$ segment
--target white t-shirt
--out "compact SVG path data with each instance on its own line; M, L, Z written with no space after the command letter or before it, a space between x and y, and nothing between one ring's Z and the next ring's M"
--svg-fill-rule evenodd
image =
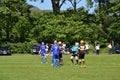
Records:
M110 44L109 43L108 48L112 48L112 45Z
M100 50L100 46L98 45L94 48L96 48L96 50Z
M89 49L89 44L85 44L85 48L88 49Z

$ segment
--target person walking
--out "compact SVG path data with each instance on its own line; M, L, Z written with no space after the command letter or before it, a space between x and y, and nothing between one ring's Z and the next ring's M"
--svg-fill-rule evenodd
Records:
M47 48L45 44L44 43L43 41L41 47L40 45L40 49L39 54L43 57L41 59L41 63L47 63L47 60L46 51L47 53L46 48Z

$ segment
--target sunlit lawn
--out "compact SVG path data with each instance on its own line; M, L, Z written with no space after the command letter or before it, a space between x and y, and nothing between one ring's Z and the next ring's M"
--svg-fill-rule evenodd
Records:
M54 69L51 65L51 56L48 56L48 60L49 60L48 64L41 64L40 61L40 56L28 54L14 54L11 56L0 56L0 80L120 80L120 55L118 54L109 55L105 54L98 55L92 54L86 55L86 68L80 68L79 66L71 65L71 63L69 59L70 57L70 55L65 55L64 58L64 66L60 67L61 68L56 68Z

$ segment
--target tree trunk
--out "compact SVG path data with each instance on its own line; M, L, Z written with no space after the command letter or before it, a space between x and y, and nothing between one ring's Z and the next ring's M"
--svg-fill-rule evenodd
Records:
M74 0L74 11L76 14L77 10L76 11L77 7L76 9L77 5L76 7L77 3L76 0Z
M52 4L53 12L56 13L60 13L60 6L59 5L60 1L58 0L51 0Z

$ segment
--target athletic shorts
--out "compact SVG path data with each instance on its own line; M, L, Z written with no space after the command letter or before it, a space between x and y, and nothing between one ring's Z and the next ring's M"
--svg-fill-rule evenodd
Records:
M41 56L46 56L46 53L41 53Z
M59 59L59 55L53 55L53 59Z
M60 51L59 56L59 58L62 58L62 53Z
M85 55L85 52L79 52L79 59L84 59Z
M75 51L73 51L71 56L75 57L78 56L77 52Z

